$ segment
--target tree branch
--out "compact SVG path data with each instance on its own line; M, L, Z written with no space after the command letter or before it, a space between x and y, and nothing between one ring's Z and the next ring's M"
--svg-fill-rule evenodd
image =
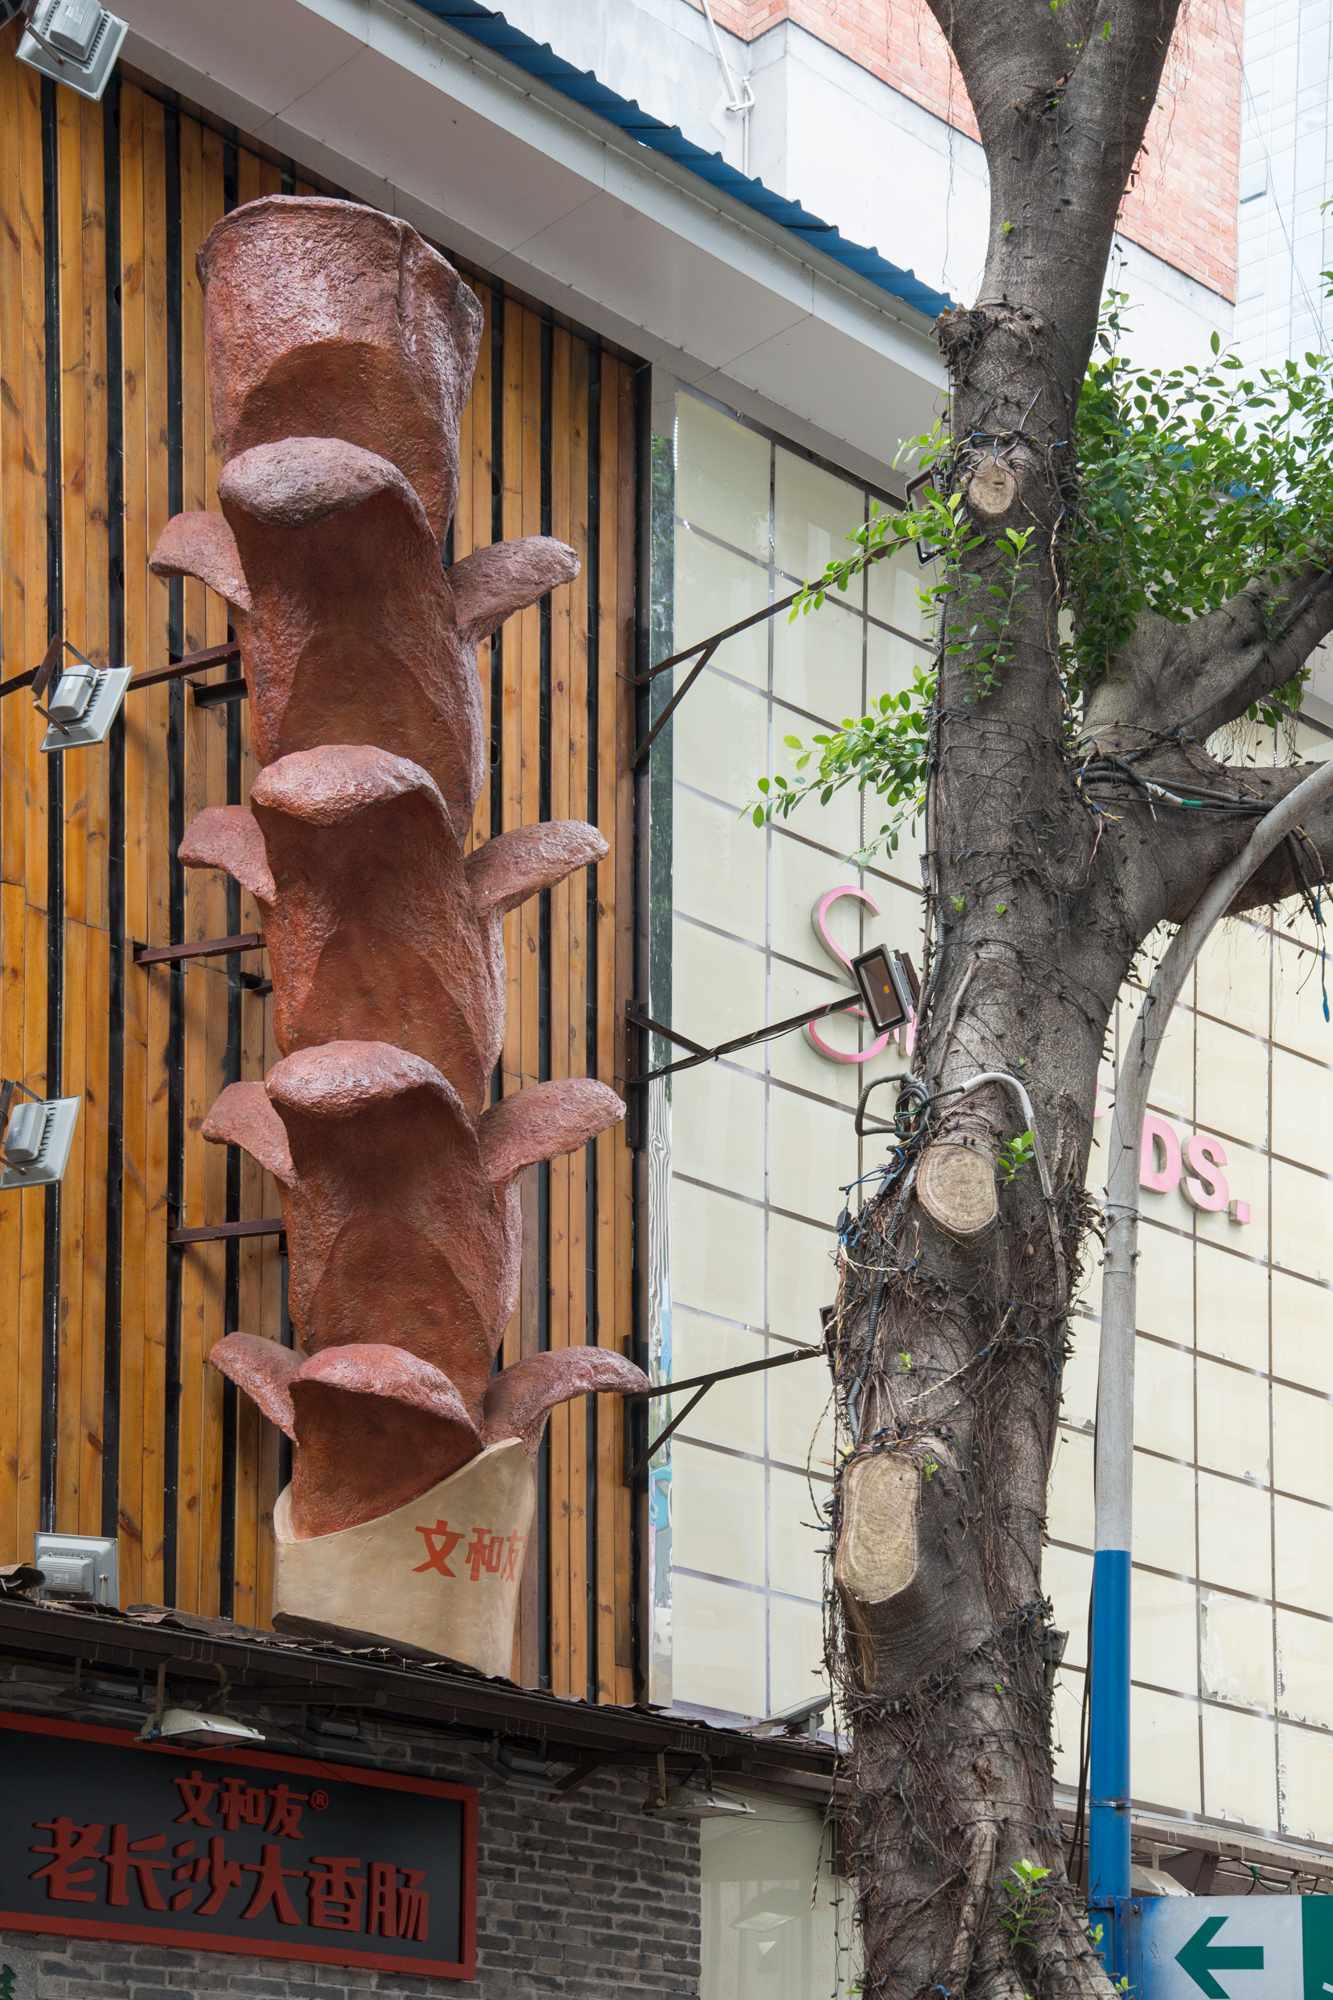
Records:
M1295 676L1333 627L1333 570L1310 566L1291 578L1255 577L1224 607L1180 627L1153 612L1145 613L1115 669L1090 692L1085 704L1085 735L1103 746L1120 731L1128 735L1182 733L1201 743Z

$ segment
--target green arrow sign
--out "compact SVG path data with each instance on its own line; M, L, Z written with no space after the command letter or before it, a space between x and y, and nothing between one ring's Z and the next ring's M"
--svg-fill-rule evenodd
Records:
M1226 1990L1213 1975L1216 1970L1262 1970L1264 1966L1263 1946L1218 1946L1211 1942L1228 1920L1224 1915L1204 1921L1176 1955L1176 1961L1210 2000L1230 2000Z

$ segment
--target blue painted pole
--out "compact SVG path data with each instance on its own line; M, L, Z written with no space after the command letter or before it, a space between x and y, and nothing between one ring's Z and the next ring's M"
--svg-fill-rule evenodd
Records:
M1108 1970L1112 1970L1112 1901L1130 1893L1130 1553L1127 1548L1098 1548L1094 1556L1092 1650L1093 1668L1090 1695L1089 1903L1102 1914L1103 1934L1100 1948Z

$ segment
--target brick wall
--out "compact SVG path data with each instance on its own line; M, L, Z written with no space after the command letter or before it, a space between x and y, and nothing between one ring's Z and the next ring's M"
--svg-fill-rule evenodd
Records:
M613 2000L629 1994L695 2000L700 1978L700 1873L698 1826L651 1819L640 1813L650 1773L602 1771L564 1800L500 1783L477 1758L441 1749L441 1739L425 1731L367 1723L360 1745L324 1744L310 1754L477 1786L479 1793L477 1980L454 1982L237 1955L0 1932L0 1947L33 1969L32 1995L21 1978L14 2000L283 2000L290 1995L346 2000L374 1994L433 1995L436 2000L532 2000L532 1996L577 1995L582 2000ZM116 1717L33 1698L3 1702L108 1725Z
M1122 206L1124 234L1233 303L1236 295L1242 0L1185 0L1135 181ZM718 24L749 41L784 20L792 21L972 137L978 132L962 80L925 0L712 0Z

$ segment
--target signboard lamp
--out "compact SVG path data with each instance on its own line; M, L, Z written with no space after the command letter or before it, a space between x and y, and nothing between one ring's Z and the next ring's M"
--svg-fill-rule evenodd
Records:
M114 1608L118 1605L118 1544L115 1538L50 1533L38 1531L34 1538L34 1565L43 1574L39 1594L45 1598L93 1602Z
M0 1191L18 1187L36 1186L59 1181L65 1171L82 1098L78 1096L48 1100L39 1099L18 1081L0 1080ZM21 1092L29 1101L11 1109L15 1092Z
M39 749L44 753L95 745L104 742L118 713L134 669L129 667L99 668L67 640L53 643L33 682L34 704L49 725ZM73 655L77 664L61 671L45 709L39 699L51 679L62 648Z
M265 1739L260 1730L228 1716L225 1711L229 1688L225 1670L216 1662L220 1679L219 1712L165 1706L166 1660L159 1666L155 1710L139 1733L139 1740L145 1742L163 1741L180 1745L221 1748L251 1743L262 1743Z
M877 945L851 959L851 971L873 1027L878 1034L900 1027L916 1015L919 1002L919 982L910 958L905 954Z
M0 27L16 17L24 17L26 25L16 53L19 60L95 102L101 99L127 32L127 22L112 14L95 0L0 0Z

